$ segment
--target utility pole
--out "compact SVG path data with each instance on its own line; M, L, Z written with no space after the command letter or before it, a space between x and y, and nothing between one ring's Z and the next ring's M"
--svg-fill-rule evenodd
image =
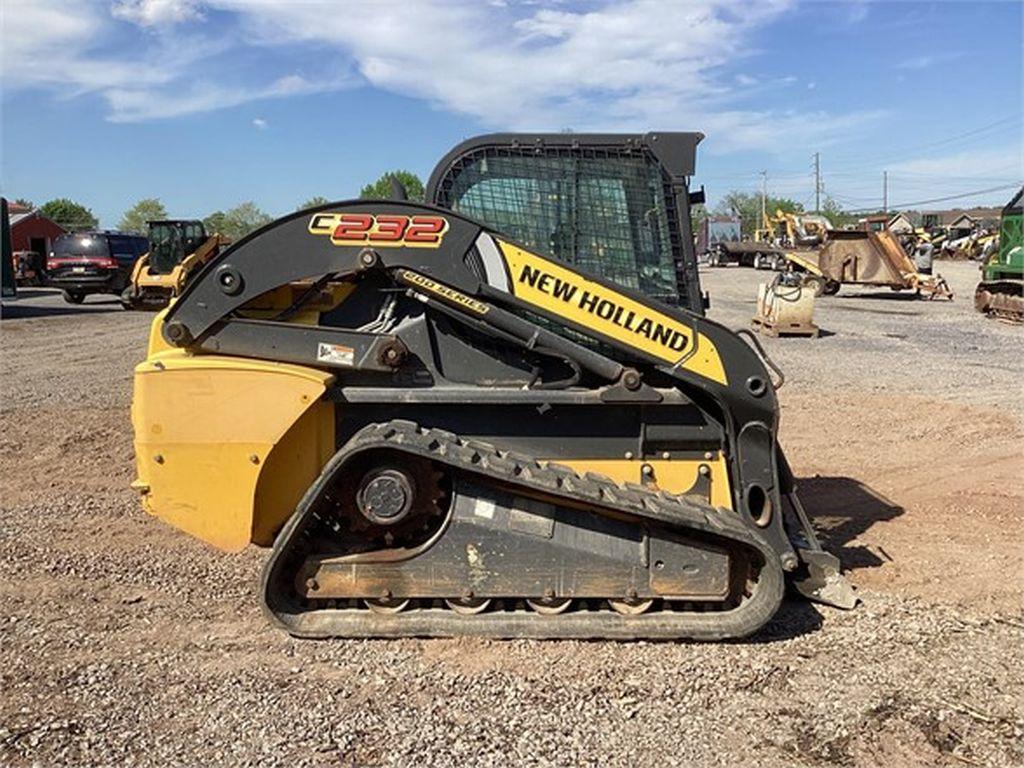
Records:
M883 171L883 213L888 213L888 188L887 171Z
M815 213L820 215L820 193L822 190L820 170L820 153L815 151L814 156L815 188Z
M761 170L762 182L761 209L762 218L757 228L760 228L764 226L764 222L766 218L767 192L767 170Z

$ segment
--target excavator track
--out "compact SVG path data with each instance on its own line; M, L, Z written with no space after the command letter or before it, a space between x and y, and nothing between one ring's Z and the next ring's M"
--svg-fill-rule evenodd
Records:
M1017 324L1024 324L1024 297L1021 284L1017 281L1005 280L983 282L978 285L975 296L975 306L978 311L1005 322Z
M494 445L399 420L365 426L334 455L279 534L262 576L265 610L272 620L291 634L302 637L486 636L491 637L721 640L749 635L773 617L785 591L779 558L753 527L747 525L732 511L712 507L701 497L682 496L635 485L620 485L601 475L580 475L565 466L498 449ZM718 601L670 599L624 601L622 593L576 600L572 594L551 594L546 601L530 595L506 596L493 600L443 600L436 596L396 595L394 600L381 602L369 587L361 599L313 599L296 585L302 582L306 559L318 556L316 528L324 523L317 507L341 469L369 451L423 461L473 487L492 488L569 507L584 508L603 515L694 537L729 555L729 562L743 564L738 579L735 565L730 565L729 592Z

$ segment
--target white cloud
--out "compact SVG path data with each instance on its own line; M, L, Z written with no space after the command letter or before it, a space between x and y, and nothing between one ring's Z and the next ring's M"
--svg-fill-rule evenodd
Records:
M5 89L41 87L55 90L62 97L96 92L109 104L108 120L120 123L162 119L231 107L260 99L280 98L349 86L352 78L318 78L315 82L294 73L266 82L256 82L220 71L212 62L229 51L234 44L223 35L211 35L200 27L179 34L172 27L179 22L203 19L195 0L124 0L111 6L72 0L4 0L3 24L0 30L0 71ZM145 37L116 38L118 20L144 27L151 33Z
M962 181L973 179L983 180L1006 179L1013 181L1024 179L1024 158L1021 154L1019 145L1006 147L965 150L954 153L910 160L889 165L890 174L896 176L902 174L908 176L932 177L937 179L952 178Z
M846 22L851 25L861 24L868 16L870 11L870 6L868 0L852 0L848 3L846 15Z
M779 149L781 135L789 141L826 141L832 132L870 118L870 113L801 115L783 110L744 108L756 78L745 74L729 75L730 67L750 54L753 33L789 12L795 0L609 0L600 4L547 6L467 0L424 0L366 5L357 18L321 2L286 3L264 0L117 0L113 7L53 0L5 0L19 17L23 6L44 17L51 45L24 50L21 63L4 63L5 76L13 69L24 83L98 92L110 103L110 120L125 122L158 119L234 106L257 100L353 86L353 73L377 88L424 100L438 109L466 115L488 126L511 130L641 130L666 126L708 131L719 147ZM316 50L335 70L313 76L288 75L269 83L251 82L252 74L213 58L231 45L244 52L274 49L275 61ZM145 45L116 57L90 42L125 20L147 30ZM205 30L212 16L227 29ZM797 81L792 75L776 82L782 85ZM38 25L24 20L26 31Z
M712 153L719 153L748 150L782 151L794 147L809 147L824 149L842 143L851 130L879 120L887 113L881 110L871 110L832 115L824 111L810 112L787 111L781 112L732 110L704 115L700 128L705 128L710 140L708 148Z
M111 12L114 17L135 23L141 26L152 26L166 24L174 24L201 18L201 14L197 6L196 0L116 0L111 7Z
M922 70L928 68L936 61L936 57L932 55L923 55L914 57L899 62L896 66L902 69Z
M265 119L258 117L252 119L252 123L253 127L260 131L264 130L268 127L268 123Z
M491 127L513 130L640 130L669 125L709 131L718 148L779 149L782 134L790 140L827 142L829 136L872 118L876 113L799 115L773 110L744 110L736 103L757 80L742 73L726 80L722 71L748 54L751 33L790 10L790 0L629 0L555 9L487 5L469 0L435 0L375 6L375 12L358 26L339 16L325 16L316 4L281 5L263 0L215 0L219 7L243 13L256 39L329 46L349 53L361 75L375 87L427 100L440 109L468 115ZM796 76L779 79L779 86L796 82Z
M329 88L329 84L313 83L298 76L286 76L265 86L255 87L230 87L209 82L197 82L182 90L172 89L109 89L104 94L113 112L109 118L112 122L127 123L174 117L232 107L259 100L320 92Z
M74 94L124 86L145 87L167 83L178 77L198 59L223 50L223 43L198 39L168 40L159 38L134 47L123 43L111 44L110 18L93 4L61 0L5 0L2 28L0 32L0 71L6 88L52 87Z
M900 69L913 70L923 70L928 69L939 63L957 59L963 56L963 52L949 52L945 53L926 54L913 57L897 62L896 67Z
M28 0L5 0L2 13L2 28L0 32L0 65L6 89L52 85L67 85L79 87L115 82L128 75L130 68L101 54L88 54L88 42L99 37L106 21L95 7L67 0L50 0L43 2ZM145 78L146 72L136 72L136 77Z

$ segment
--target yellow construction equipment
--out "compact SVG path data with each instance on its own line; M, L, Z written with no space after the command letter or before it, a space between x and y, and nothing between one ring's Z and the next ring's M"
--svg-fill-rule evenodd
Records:
M206 263L218 255L222 248L230 244L230 240L218 234L207 235L203 222L198 220L160 220L149 222L149 234L150 250L136 261L130 282L121 295L122 305L128 309L158 309L167 305L173 297L179 296L188 283Z
M688 187L700 134L654 133L642 135L508 134L471 139L444 158L427 185L428 206L397 199L335 202L286 216L217 255L152 324L148 358L136 367L133 408L138 489L148 512L224 550L270 545L261 587L268 617L299 637L433 636L667 638L718 639L752 634L777 612L787 580L807 596L849 608L856 601L833 556L819 546L778 441L777 374L756 342L705 318L690 228ZM650 295L675 296L675 307Z
M816 214L787 212L778 209L773 216L763 215L762 227L755 232L754 239L791 248L802 248L819 246L824 243L833 228L831 222L824 216Z

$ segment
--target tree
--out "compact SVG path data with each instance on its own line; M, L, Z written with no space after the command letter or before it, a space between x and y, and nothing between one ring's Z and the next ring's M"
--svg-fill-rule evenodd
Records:
M762 203L760 194L743 192L733 190L723 197L716 207L716 213L735 216L740 218L743 235L753 235L754 231L761 227L762 221L761 215ZM765 205L765 210L770 217L778 210L786 212L803 212L803 206L799 203L788 198L768 196Z
M369 199L392 199L390 176L395 176L405 188L409 201L424 202L424 186L419 177L409 171L397 170L383 174L377 181L363 187L360 193L360 198Z
M233 241L237 241L251 232L271 222L273 218L257 207L253 201L247 201L225 212L218 211L211 214L204 219L204 225L209 232L217 232L228 237Z
M203 218L204 227L208 234L212 234L216 233L225 234L224 230L226 215L223 211L216 211Z
M303 203L295 210L300 211L321 206L331 202L331 201L324 197L320 196L314 196Z
M66 230L75 231L94 229L98 227L98 221L90 209L69 199L62 198L47 201L39 209L42 214Z
M19 198L15 200L14 199L13 204L31 210L32 210L36 207L33 202L23 198Z
M829 219L834 228L840 229L849 224L856 223L858 216L845 212L840 204L831 197L827 196L821 208L821 213Z
M136 234L146 234L148 230L147 222L151 220L167 219L167 212L161 201L155 198L146 198L140 200L132 207L125 211L118 226L120 230Z

